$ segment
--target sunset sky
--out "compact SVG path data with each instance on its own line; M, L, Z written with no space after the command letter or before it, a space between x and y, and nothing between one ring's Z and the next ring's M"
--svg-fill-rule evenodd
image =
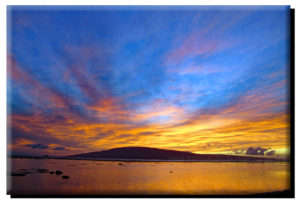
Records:
M45 7L37 6L33 7L9 6L8 11L8 47L7 54L8 72L7 76L8 124L8 150L20 154L36 154L65 155L129 146L141 146L201 153L227 153L237 149L245 149L252 147L272 148L279 152L286 151L289 147L289 63L289 6L231 7L91 7Z

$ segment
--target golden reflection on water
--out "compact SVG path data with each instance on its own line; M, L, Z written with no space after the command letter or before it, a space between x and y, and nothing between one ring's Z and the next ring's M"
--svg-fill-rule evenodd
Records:
M215 195L220 194L247 194L277 191L289 189L289 163L283 162L256 163L228 162L199 162L195 163L163 162L122 162L122 166L117 162L84 161L74 160L62 160L46 159L42 160L34 159L12 159L12 170L36 168L46 168L50 170L62 170L64 174L70 176L69 180L61 179L61 176L51 175L48 173L37 173L29 174L23 177L12 177L8 179L12 185L10 193L19 194L78 194L82 195L89 194L152 194L160 195L165 194L189 194L196 195L211 194Z

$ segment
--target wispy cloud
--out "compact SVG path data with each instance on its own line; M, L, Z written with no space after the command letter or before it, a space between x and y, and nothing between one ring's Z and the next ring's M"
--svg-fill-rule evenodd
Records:
M195 8L195 10L162 10L142 12L133 11L112 11L108 16L100 10L96 12L70 12L64 13L59 11L35 12L12 9L11 30L12 42L8 50L8 99L9 105L8 126L11 136L8 147L13 150L28 153L38 152L59 155L70 154L126 146L143 146L165 148L196 152L227 152L235 149L256 148L260 145L265 148L279 149L288 148L289 127L290 112L286 109L289 104L288 93L288 59L286 28L287 11L285 7L273 11L257 12L253 10L245 10L241 7L215 10Z
M46 149L49 147L46 145L42 144L38 143L40 144L29 144L24 146L29 147L31 147L33 149Z

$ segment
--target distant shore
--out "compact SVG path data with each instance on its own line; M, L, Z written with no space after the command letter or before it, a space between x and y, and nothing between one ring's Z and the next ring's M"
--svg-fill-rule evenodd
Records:
M83 160L108 161L140 162L281 162L285 162L289 159L274 158L263 156L236 155L218 154L198 154L190 152L162 149L146 147L119 147L121 148L116 148L94 152L84 153L66 156L50 156L46 155L42 156L27 155L17 154L11 154L12 157L20 157L47 159L51 158L56 159Z
M42 157L22 156L11 156L8 158L21 158L40 159L49 159L68 160L79 160L98 161L104 161L131 162L255 162L289 162L288 160L280 159L261 159L253 161L254 160L249 161L249 160L205 160L171 160L151 159L124 159L104 158L100 158L74 157Z

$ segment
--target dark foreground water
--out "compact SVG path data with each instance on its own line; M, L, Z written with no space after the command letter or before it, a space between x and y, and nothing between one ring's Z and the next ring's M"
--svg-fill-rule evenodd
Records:
M181 194L186 195L248 194L268 192L285 190L289 189L289 163L285 162L270 162L266 163L240 162L122 162L100 161L68 160L44 159L14 158L9 160L11 167L8 171L8 193L17 195L24 194L36 195L43 194L63 195L66 194L77 195L128 194L140 194L144 195L153 194L157 195L168 194L176 195ZM11 171L24 172L19 169L30 170L31 173L24 176L10 176ZM64 174L60 175L46 173L40 173L35 170L39 168L51 171L61 170ZM68 175L70 179L62 179L63 175Z

